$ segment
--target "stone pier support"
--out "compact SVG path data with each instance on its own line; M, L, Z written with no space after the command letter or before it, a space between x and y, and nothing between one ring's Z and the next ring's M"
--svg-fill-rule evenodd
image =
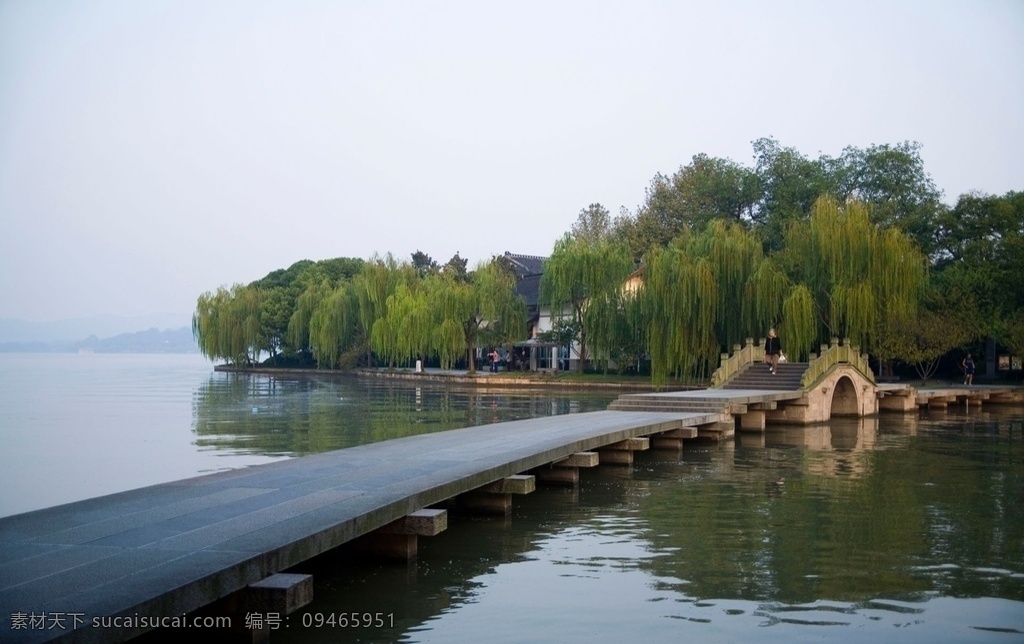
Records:
M579 467L593 467L599 464L600 458L597 452L578 452L568 457L532 471L538 481L548 484L573 487L579 483Z
M499 494L528 494L536 491L536 478L532 475L513 475L490 484L481 489L485 492Z
M990 398L985 394L977 394L975 395L967 395L962 398L966 409L969 410L973 407L979 410L982 408L984 402Z
M262 613L277 613L281 615L288 615L313 601L313 575L299 574L278 573L250 585L247 589L246 604L250 611L256 611Z
M231 626L227 633L217 633L217 639L228 643L265 644L270 642L272 624L283 624L286 616L313 602L314 587L312 575L279 573L270 576L202 609L211 615L231 615Z
M478 489L461 495L456 499L460 508L474 513L494 515L504 515L511 512L513 494L525 494L532 493L536 488L536 478L532 475L515 475L500 480Z
M1003 391L990 394L989 401L993 403L1006 404L1024 404L1024 388L1011 391Z
M698 438L716 441L721 441L727 438L732 438L735 434L735 419L732 419L699 426L698 429Z
M418 536L434 536L447 529L447 511L443 509L428 509L420 510L384 526L363 537L360 541L360 546L366 551L385 558L403 560L408 560L415 557L418 551Z
M917 411L917 406L915 398L909 390L908 391L891 394L880 395L878 402L879 411L910 412Z
M512 495L473 491L460 495L457 500L459 509L470 513L484 515L505 515L510 513L512 508Z
M650 448L654 450L680 451L683 447L684 440L696 438L698 434L697 427L681 427L676 429L659 433L650 437Z
M650 444L648 437L634 437L603 447L599 449L600 460L601 464L632 465L635 451L649 450Z
M750 410L738 417L737 427L740 432L764 432L766 425L766 412L763 410Z

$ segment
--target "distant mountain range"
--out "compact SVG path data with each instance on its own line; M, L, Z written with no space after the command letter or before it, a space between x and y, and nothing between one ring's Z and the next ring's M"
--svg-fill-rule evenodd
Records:
M161 313L152 315L131 317L115 316L93 316L41 322L21 319L0 318L0 343L66 343L75 342L91 336L103 338L150 329L177 329L191 325L191 316L168 313Z
M6 319L0 321L0 352L72 352L89 351L99 353L199 353L190 327L180 326L180 320L161 331L156 324L143 331L123 330L126 325L137 325L144 320L150 321L162 316L151 316L147 318L88 318L42 323ZM137 330L140 326L129 327Z

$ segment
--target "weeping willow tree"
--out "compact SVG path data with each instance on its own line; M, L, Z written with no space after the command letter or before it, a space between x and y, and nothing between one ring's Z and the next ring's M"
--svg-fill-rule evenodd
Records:
M324 279L310 285L297 297L294 310L288 321L287 338L291 346L297 351L304 351L312 353L310 334L310 324L311 320L323 301L329 297L333 290L328 279Z
M581 372L588 358L588 339L592 330L601 324L595 318L607 308L589 305L590 301L610 297L620 289L633 270L633 263L627 248L623 245L604 240L592 243L577 239L567 234L556 243L553 253L546 263L541 282L541 300L551 307L553 321L568 317L579 329L577 354L579 358L576 369Z
M779 273L767 267L761 242L741 224L716 219L699 234L689 238L684 250L691 256L706 259L716 283L714 334L720 344L727 347L740 342L766 323L770 324L778 316L779 291L786 287L778 279Z
M432 319L427 290L418 278L407 282L401 282L386 301L386 313L374 322L370 337L372 347L391 367L403 361L425 356L431 348Z
M772 261L761 258L745 283L743 296L740 304L743 323L741 329L743 337L763 337L770 327L780 325L780 317L784 320L786 316L783 304L793 287L785 273ZM728 341L734 343L739 342L739 336L732 336Z
M469 373L475 373L474 353L472 349L475 342L477 325L476 310L477 299L473 286L467 281L452 280L444 277L438 277L431 281L430 288L433 292L430 300L434 306L434 334L433 343L439 356L442 369L451 369L459 358L466 356Z
M364 264L362 270L353 280L359 303L359 326L370 341L367 345L367 363L370 364L370 350L374 348L373 329L378 321L387 315L388 299L401 283L418 278L416 271L410 264L399 263L389 254L382 258L376 255ZM384 333L383 328L379 333Z
M784 271L764 253L761 241L741 224L735 222L715 221L697 235L683 234L666 248L651 254L648 258L643 298L648 324L648 340L652 363L652 380L660 386L668 377L705 379L717 363L720 352L742 342L748 337L763 337L770 326L778 326L795 335L804 334L802 323L806 316L798 307L803 301ZM791 312L795 318L787 325L782 322ZM810 340L797 341L795 346L810 345Z
M797 284L790 290L782 304L782 319L779 324L778 333L780 338L785 338L785 352L792 360L804 360L808 358L817 337L817 321L815 315L815 305L810 291L804 284Z
M740 223L718 220L708 225L700 234L681 238L676 244L682 257L691 261L704 260L715 284L713 334L720 349L727 349L736 344L742 344L747 337L763 337L769 328L780 324L783 314L783 303L793 288L792 283L778 265L765 255L760 239ZM710 297L710 292L693 292L700 297Z
M647 322L639 292L642 284L639 274L632 278L622 287L590 300L592 323L589 338L593 354L600 368L606 372L613 362L621 373L644 358L647 348Z
M342 282L318 303L310 317L309 326L309 339L312 353L319 367L332 369L339 366L341 354L357 345L360 334L360 320L359 299L356 285L352 282Z
M493 259L476 270L472 282L478 302L477 328L481 331L477 338L482 338L494 345L504 344L522 339L526 334L526 303L516 291L517 277L497 259ZM467 338L467 351L472 352L472 346Z
M645 286L642 291L642 300L646 317L649 321L647 333L651 358L652 381L659 386L664 384L670 376L678 378L687 376L697 370L698 366L713 362L719 351L719 342L714 335L715 320L718 307L718 288L709 259L692 256L676 244L666 248L653 250L647 257Z
M466 357L469 371L475 373L475 350L484 335L490 344L502 344L522 338L525 333L525 303L515 292L516 280L514 274L504 269L498 260L493 260L477 267L468 282L441 276L433 277L430 300L434 311L433 321L434 327L433 347L439 356L443 368L450 368L460 356Z
M260 349L263 345L260 319L262 292L259 288L237 284L229 290L222 287L213 293L208 292L199 296L196 310L193 316L193 334L203 355L213 360L222 359L237 364L251 364L258 360Z
M197 304L192 320L192 331L201 353L206 357L212 360L223 358L227 359L232 355L229 349L230 339L225 332L228 324L222 322L222 317L226 316L227 310L226 302L230 296L228 291L222 287L215 292L205 292L198 297Z
M816 321L816 339L826 343L830 337L847 337L865 349L873 352L891 343L879 342L879 336L888 329L904 328L915 315L927 280L927 260L911 239L896 228L882 229L871 223L869 209L863 203L852 201L842 205L830 197L821 197L814 203L809 220L792 225L788 233L785 252L799 282L807 289L791 304L805 313L810 302Z

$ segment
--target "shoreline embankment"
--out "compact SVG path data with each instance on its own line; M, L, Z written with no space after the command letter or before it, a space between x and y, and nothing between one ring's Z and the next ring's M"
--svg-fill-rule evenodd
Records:
M677 391L693 389L704 389L706 385L693 384L689 385L669 384L658 389L648 381L627 382L589 381L565 378L554 374L535 374L525 375L521 372L501 372L479 371L474 374L457 370L424 369L421 373L411 369L366 368L346 371L309 368L255 367L241 367L233 365L215 365L214 370L218 372L283 376L354 376L371 378L394 379L436 384L454 384L493 389L522 388L564 388L644 391Z

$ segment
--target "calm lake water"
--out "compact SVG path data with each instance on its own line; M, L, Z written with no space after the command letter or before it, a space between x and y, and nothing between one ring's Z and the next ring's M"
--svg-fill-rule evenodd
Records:
M509 518L450 517L448 531L420 542L420 557L409 565L366 562L344 548L301 567L316 576L316 598L272 638L284 642L388 641L428 642L529 641L904 641L1021 642L1024 630L1024 408L992 408L900 415L743 435L735 441L689 448L680 455L646 452L632 468L600 467L585 471L578 489L544 488L516 500ZM0 516L178 478L406 435L531 416L603 409L615 394L489 393L347 377L283 378L218 374L198 356L0 355ZM352 612L380 614L383 628L329 626L326 616ZM302 628L303 617L322 620L322 627Z

